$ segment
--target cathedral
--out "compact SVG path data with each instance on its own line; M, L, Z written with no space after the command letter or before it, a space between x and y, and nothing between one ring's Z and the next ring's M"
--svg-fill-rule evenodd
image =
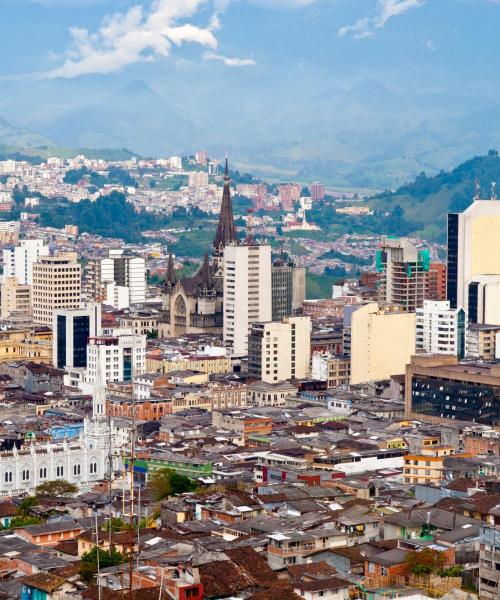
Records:
M172 255L170 255L162 295L163 318L159 326L159 332L162 337L167 337L193 333L222 333L223 323L223 256L225 247L232 244L238 244L238 238L234 221L230 188L230 182L227 158L226 160L224 178L224 187L218 225L213 245L212 261L206 253L202 265L192 277L185 277L177 281Z

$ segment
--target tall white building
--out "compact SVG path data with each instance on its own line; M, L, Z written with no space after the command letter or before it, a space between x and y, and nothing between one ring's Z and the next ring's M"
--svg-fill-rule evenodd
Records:
M90 338L87 347L87 368L84 383L81 388L93 389L101 373L105 384L110 382L131 381L134 376L145 371L146 336L133 334L130 330L114 330L113 335Z
M252 323L272 321L271 247L267 245L254 245L248 244L239 246L229 245L224 248L224 301L223 332L224 342L231 355L238 357L247 357L249 329Z
M491 325L500 325L500 275L479 275L474 277L469 281L467 299L468 311L468 319L470 323L475 323Z
M310 317L289 317L280 322L254 323L251 327L248 345L248 372L250 377L254 377L268 383L274 383L291 379L307 378L310 374L310 354L311 322Z
M136 304L145 302L146 284L146 267L144 258L127 254L120 248L118 249L109 249L108 253L108 257L101 260L101 264L100 275L102 284L110 283L114 282L118 287L128 288L128 292L129 304Z
M465 312L461 309L451 309L449 301L437 301L425 300L422 308L416 310L416 351L439 354L453 354L462 358L465 354Z
M20 241L18 246L11 247L3 250L4 277L16 277L20 285L31 285L33 281L32 275L33 271L33 264L38 261L40 257L49 255L49 247L45 245L41 239L28 239Z

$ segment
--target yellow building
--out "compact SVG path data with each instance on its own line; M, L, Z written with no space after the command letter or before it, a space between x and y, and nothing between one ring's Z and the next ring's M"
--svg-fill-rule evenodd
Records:
M52 335L50 330L45 330L17 329L15 330L0 331L0 362L6 362L21 359L27 359L37 363L52 364Z
M352 385L387 379L394 375L405 373L405 369L415 351L416 325L415 313L404 312L400 306L381 306L375 302L358 307L351 315L351 368L350 381Z
M173 371L184 370L188 370L199 371L210 375L230 372L232 370L230 359L223 356L198 356L174 357L162 355L157 355L153 353L146 356L146 372L151 373L169 373Z
M443 464L444 458L453 454L453 447L449 446L439 446L437 447L431 447L423 448L420 454L409 454L404 457L404 482L407 484L423 484L440 483L444 478L444 466ZM466 458L473 456L470 454L455 455Z
M2 319L8 319L12 317L20 317L29 319L31 316L31 286L20 284L17 277L6 277L1 286L1 305L0 315Z

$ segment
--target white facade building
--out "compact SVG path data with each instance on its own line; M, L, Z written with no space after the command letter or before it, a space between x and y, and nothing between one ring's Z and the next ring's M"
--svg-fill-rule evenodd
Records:
M465 352L465 312L461 309L451 309L449 301L437 301L425 300L422 308L416 310L416 350L437 354L452 354L463 357Z
M118 330L111 336L101 336L90 339L87 348L87 367L83 389L93 388L96 383L99 371L101 372L105 384L111 382L132 381L134 376L144 372L145 368L146 340L146 335L137 335L128 330Z
M34 493L36 486L47 481L61 479L76 485L83 491L90 491L91 487L101 480L109 478L110 474L116 474L121 467L120 447L117 432L100 411L104 405L105 391L104 385L99 382L103 377L97 376L98 383L93 390L93 416L85 419L83 432L78 440L72 441L38 443L34 441L26 441L19 451L15 446L11 452L2 452L0 456L0 496L11 496L28 493Z
M224 344L228 349L230 354L236 357L243 357L248 355L248 344L249 328L252 323L271 321L272 315L271 247L267 245L232 245L226 246L224 250L224 306L223 329Z
M145 301L146 287L146 272L145 259L141 257L126 254L123 249L109 249L108 253L108 257L101 260L101 283L104 284L115 282L116 286L128 288L129 304L143 303Z
M307 378L310 374L310 367L311 347L310 343L311 333L311 322L310 317L289 317L280 322L256 323L251 326L248 347L248 368L249 376L257 378L268 383L274 383L291 379Z
M40 257L49 255L49 247L45 245L41 239L29 239L20 241L18 246L5 249L3 251L4 277L16 277L20 285L31 285L33 281L33 264L38 261Z

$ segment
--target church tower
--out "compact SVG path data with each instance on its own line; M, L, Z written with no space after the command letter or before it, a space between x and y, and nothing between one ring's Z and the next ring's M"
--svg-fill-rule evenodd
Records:
M215 277L223 278L223 259L224 249L227 245L238 244L238 238L234 221L232 203L230 189L230 182L228 164L228 160L226 156L224 178L224 186L221 207L216 235L213 244L214 249L213 254L213 272Z

